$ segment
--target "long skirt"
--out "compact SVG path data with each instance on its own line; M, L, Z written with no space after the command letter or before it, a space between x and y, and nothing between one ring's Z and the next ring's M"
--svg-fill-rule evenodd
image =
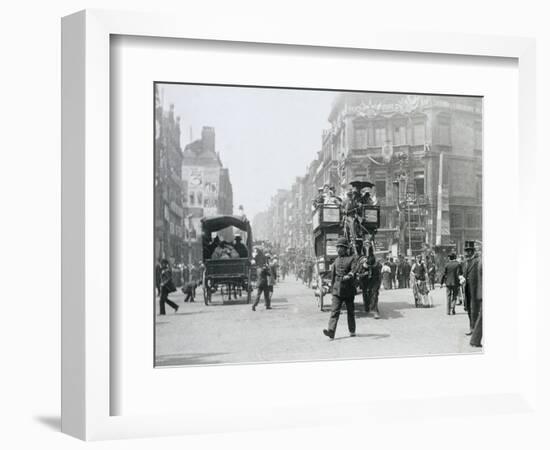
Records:
M432 300L429 294L429 290L426 281L422 280L417 282L416 279L413 283L413 293L415 301L415 306L432 306Z

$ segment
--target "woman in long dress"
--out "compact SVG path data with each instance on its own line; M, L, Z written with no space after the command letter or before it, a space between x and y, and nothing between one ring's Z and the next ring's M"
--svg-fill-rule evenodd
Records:
M391 289L391 269L388 262L385 262L381 270L382 276L382 281L383 287L386 291L387 290Z
M414 277L413 292L415 299L415 306L428 307L432 306L431 297L430 299L428 286L426 281L427 275L427 269L425 265L422 260L422 256L418 255L416 261L411 268L411 272Z

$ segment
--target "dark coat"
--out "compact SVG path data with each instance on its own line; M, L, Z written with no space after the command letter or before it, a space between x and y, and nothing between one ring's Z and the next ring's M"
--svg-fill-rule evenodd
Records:
M475 300L482 300L482 273L481 260L477 255L467 261L466 269L464 275L466 279L465 290L470 299Z
M239 255L239 257L244 258L248 257L248 250L246 246L241 242L236 242L233 246Z
M392 278L395 278L397 269L397 265L393 262L389 262L390 270L391 270L391 274Z
M460 285L459 275L463 275L462 270L462 266L459 262L455 260L450 260L445 266L443 274L440 283L443 284L445 283L447 287L456 287Z
M172 277L172 272L169 268L165 268L162 270L161 277L161 281L160 285L162 290L167 293L171 293L176 291L176 288L173 282Z
M268 285L268 277L272 277L272 271L271 267L267 264L264 264L258 271L258 287L267 287Z
M405 278L409 278L411 270L411 266L406 260L403 264L403 275Z
M353 270L356 265L356 256L338 256L333 263L331 271L331 278L332 294L342 298L347 298L354 297L356 292L354 281L354 275ZM344 280L343 277L349 274L350 275L349 279Z

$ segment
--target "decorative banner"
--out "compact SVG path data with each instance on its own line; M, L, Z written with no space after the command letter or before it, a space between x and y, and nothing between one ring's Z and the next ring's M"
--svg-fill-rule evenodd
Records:
M333 208L325 207L327 208L323 208L323 222L339 223L340 221L340 209L338 208Z
M383 145L381 150L383 158L385 162L389 162L391 159L393 155L393 147L390 141L385 141L387 142Z

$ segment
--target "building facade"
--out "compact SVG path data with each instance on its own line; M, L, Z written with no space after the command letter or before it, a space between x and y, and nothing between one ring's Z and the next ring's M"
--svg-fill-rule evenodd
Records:
M182 191L183 187L181 170L183 155L180 144L180 117L174 117L174 106L171 104L167 112L159 100L158 92L156 92L155 125L155 175L154 179L155 187L155 255L156 259L166 258L173 264L181 263L183 256L183 249L182 240L184 235L183 222Z
M331 127L322 133L320 150L307 169L303 177L299 177L283 199L276 195L270 207L271 230L270 237L273 241L308 249L311 232L311 205L318 188L326 184L336 187L338 195L344 196L351 180L368 180L375 184L374 192L381 207L381 225L376 237L378 253L414 254L452 246L462 253L465 240L482 240L482 103L480 98L404 95L369 93L343 93L336 98L328 117ZM281 200L291 212L290 220L284 223L279 212Z
M181 166L182 176L182 202L185 228L184 245L184 263L196 262L202 259L201 227L200 222L201 218L217 215L233 215L233 191L228 168L223 167L220 155L216 150L215 141L215 129L211 127L202 127L201 138L186 145L183 154ZM228 231L220 233L228 240L232 240L232 234Z

